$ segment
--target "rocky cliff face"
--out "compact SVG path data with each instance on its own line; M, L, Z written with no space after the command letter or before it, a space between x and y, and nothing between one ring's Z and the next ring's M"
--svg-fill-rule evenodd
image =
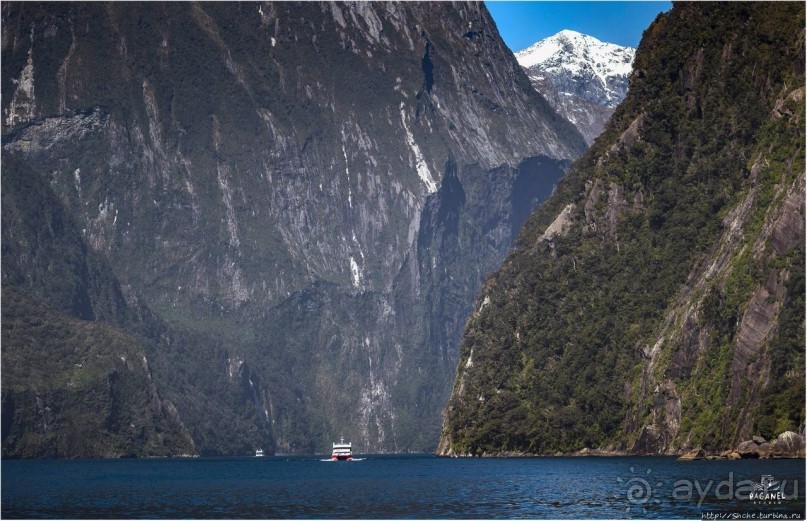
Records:
M522 222L586 146L581 136L534 92L481 4L271 3L252 4L3 4L3 160L11 180L35 174L80 231L80 244L109 267L125 310L115 324L139 332L161 393L170 398L202 453L237 452L258 444L285 452L323 451L341 434L365 451L430 450L437 439L440 410L449 391L461 329L483 277L504 258ZM4 218L3 282L48 299L58 293L60 308L82 318L95 318L94 293L74 284L69 290L48 283L48 269L28 270L56 256L59 232L44 237L16 234Z
M590 145L602 131L615 108L626 96L635 52L634 48L603 42L593 37L569 30L564 30L516 53L516 58L526 71L533 85L550 103L555 110L575 125Z
M553 196L525 223L517 250L485 284L464 336L458 377L448 407L439 451L443 454L594 452L650 454L673 454L700 447L708 453L737 448L745 440L804 435L804 243L805 239L804 6L793 4L678 4L648 28L636 55L629 93L592 149L574 165Z

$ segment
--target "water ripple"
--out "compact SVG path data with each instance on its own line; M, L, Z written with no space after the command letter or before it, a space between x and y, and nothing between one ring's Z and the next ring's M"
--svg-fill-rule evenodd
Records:
M345 463L324 462L316 458L202 458L190 460L4 461L2 467L2 518L83 518L390 519L661 518L700 518L703 509L804 511L804 461L677 462L674 458L548 458L526 459L448 459L428 457L369 457L364 461ZM743 481L758 482L764 474L789 482L788 489L800 499L775 505L750 505L746 497L722 497L718 492ZM682 482L705 494L682 495Z

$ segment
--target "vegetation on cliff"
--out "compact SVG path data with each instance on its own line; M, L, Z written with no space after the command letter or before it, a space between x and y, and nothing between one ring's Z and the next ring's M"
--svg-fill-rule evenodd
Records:
M598 447L640 453L673 453L689 447L727 448L757 433L769 439L785 431L804 431L804 58L804 4L792 3L681 3L648 27L636 55L628 96L589 152L576 162L555 193L523 226L518 248L484 286L464 335L457 379L447 409L439 451L444 454L476 454L509 451L550 454Z
M5 154L2 172L2 323L2 442L3 457L100 457L189 455L199 450L193 440L201 440L203 454L245 453L260 445L271 447L255 426L253 398L248 387L248 372L241 370L231 378L226 374L227 356L216 335L195 333L183 327L169 327L132 294L127 297L106 260L82 241L81 229L45 180L27 163ZM159 381L169 381L181 391L172 401L161 393ZM177 351L184 345L193 345L197 357L183 359ZM195 421L187 428L177 408L189 409ZM218 360L223 370L210 374L204 361ZM227 425L241 434L241 439L235 440L218 426Z
M3 291L2 357L4 372L2 387L2 457L150 457L192 455L197 452L172 403L161 398L152 379L145 353L134 337L107 324L77 319L60 313L15 287Z

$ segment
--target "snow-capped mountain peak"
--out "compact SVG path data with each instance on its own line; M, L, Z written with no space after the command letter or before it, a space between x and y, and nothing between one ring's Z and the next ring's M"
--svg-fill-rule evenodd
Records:
M627 78L631 72L635 49L601 41L594 37L570 30L563 30L556 34L546 38L515 54L520 64L532 75L542 76L546 74L555 75L562 74L572 77L580 77L598 81L605 94L604 104L614 106L621 98L619 90L611 88L612 78Z
M557 112L572 122L590 144L599 135L614 109L626 97L635 49L601 41L596 38L571 30L563 30L515 54L518 61L526 71L535 89L545 97Z

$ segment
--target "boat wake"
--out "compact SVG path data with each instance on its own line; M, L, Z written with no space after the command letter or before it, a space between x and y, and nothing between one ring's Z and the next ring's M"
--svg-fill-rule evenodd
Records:
M342 460L347 462L356 461L363 461L367 458L352 458L348 460ZM318 461L325 462L335 462L340 460L330 459L331 458L327 459L321 459Z

